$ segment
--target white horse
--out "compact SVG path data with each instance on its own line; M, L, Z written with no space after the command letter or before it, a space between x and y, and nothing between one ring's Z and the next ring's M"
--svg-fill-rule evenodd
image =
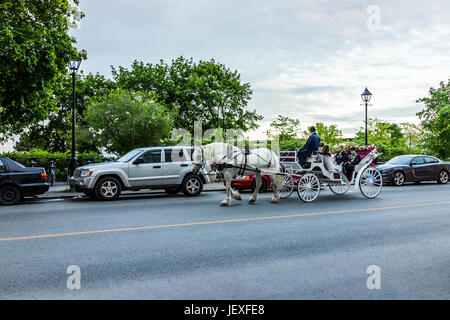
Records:
M201 147L196 147L193 153L192 158L194 162L194 171L198 172L202 166L206 163L214 164L218 171L222 172L226 183L226 198L221 202L221 206L229 206L231 201L231 197L237 200L242 200L239 192L231 189L231 181L234 174L244 175L255 174L255 179L256 183L254 191L248 203L253 203L256 201L260 187L262 183L261 178L261 173L270 176L272 187L274 194L271 203L277 203L280 198L278 191L278 187L281 183L281 176L273 174L280 171L281 166L278 158L274 152L266 148L259 148L250 150L249 154L245 155L244 151L234 146L219 142L215 142Z

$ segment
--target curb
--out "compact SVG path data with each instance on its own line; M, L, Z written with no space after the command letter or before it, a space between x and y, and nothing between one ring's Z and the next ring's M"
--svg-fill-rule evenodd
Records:
M28 198L31 199L36 199L40 200L51 199L66 199L75 198L80 196L84 197L84 193L80 193L78 194L65 195L57 196L39 196L32 198ZM158 194L165 193L164 191L158 192L160 191L156 191L154 192L131 193L122 193L121 196L124 195L145 195ZM224 189L204 190L202 192L207 192L226 191L225 187Z

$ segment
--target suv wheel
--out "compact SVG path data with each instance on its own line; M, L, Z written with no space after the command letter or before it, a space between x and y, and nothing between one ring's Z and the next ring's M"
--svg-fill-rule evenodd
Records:
M202 191L203 187L203 183L200 177L196 175L188 175L184 180L182 184L182 189L183 193L187 196L198 196Z
M110 201L108 200L116 200L119 196L121 192L121 185L119 181L115 178L113 177L103 177L105 178L100 178L96 185L95 190L95 195L97 199Z
M22 197L20 190L13 186L7 186L0 189L0 203L4 205L12 205L18 202Z

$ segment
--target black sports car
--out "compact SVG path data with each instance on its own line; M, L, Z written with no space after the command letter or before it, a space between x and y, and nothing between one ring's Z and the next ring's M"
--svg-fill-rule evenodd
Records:
M26 196L32 196L44 193L49 190L49 185L47 182L47 176L44 168L34 168L26 167L8 158L0 157L0 204L6 205L10 205L14 204Z
M406 182L414 182L418 183L422 181L436 181L441 184L445 184L449 181L450 163L442 161L432 156L416 155L405 155L395 157L384 164L377 166L377 167L381 172L383 176L383 182L399 186L403 185Z

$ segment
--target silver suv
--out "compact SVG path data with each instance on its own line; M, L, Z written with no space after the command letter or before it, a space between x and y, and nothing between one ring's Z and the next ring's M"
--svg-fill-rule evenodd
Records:
M162 147L153 147L136 149L129 152L114 162L108 162L83 166L76 169L74 175L69 179L70 184L75 190L83 192L88 196L102 200L117 200L122 190L163 189L170 194L175 194L181 190L186 196L197 196L202 192L203 184L215 181L217 175L210 170L204 169L197 175L192 172L193 163L191 159L193 147L187 146L166 146Z

